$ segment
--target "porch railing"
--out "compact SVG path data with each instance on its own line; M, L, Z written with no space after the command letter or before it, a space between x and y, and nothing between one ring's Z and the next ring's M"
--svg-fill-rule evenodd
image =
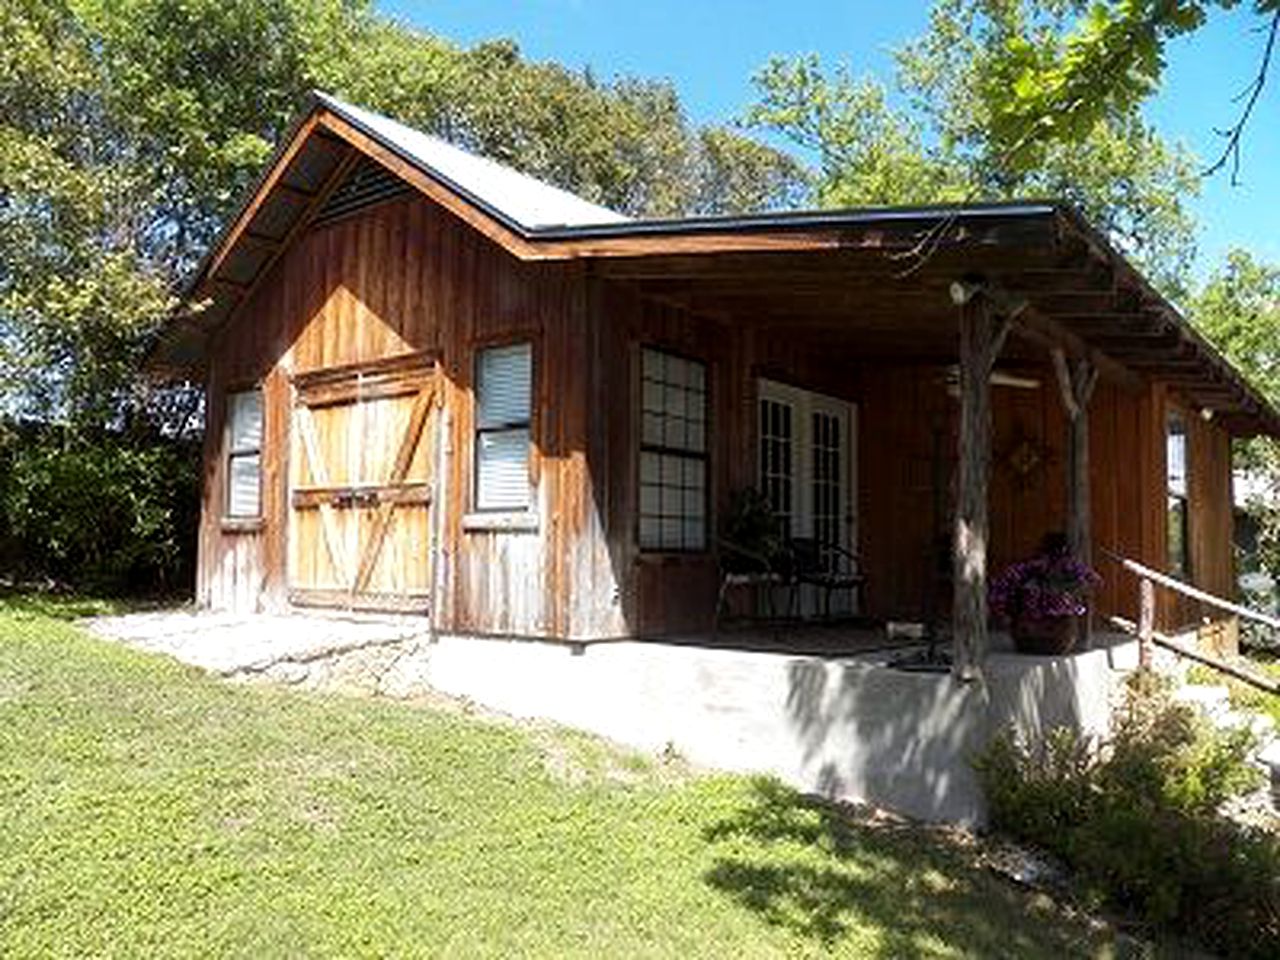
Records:
M1141 664L1150 664L1152 646L1160 646L1182 656L1210 667L1252 686L1280 696L1280 682L1219 658L1190 648L1155 629L1155 585L1160 586L1172 592L1280 631L1280 619L1222 598L1145 565L1104 548L1101 552L1138 579L1139 597L1139 619L1137 623L1118 616L1108 618L1113 625L1138 637Z

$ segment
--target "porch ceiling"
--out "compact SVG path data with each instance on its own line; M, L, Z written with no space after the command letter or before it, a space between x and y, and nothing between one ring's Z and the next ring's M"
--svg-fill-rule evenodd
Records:
M1280 434L1280 416L1106 241L1069 210L1053 208L1050 216L986 222L981 231L967 230L961 221L922 250L919 230L872 245L854 242L835 248L778 251L682 253L601 259L594 264L599 275L634 286L643 296L726 322L813 336L857 333L846 341L858 354L954 363L957 349L957 308L950 299L950 284L963 278L977 279L1023 307L1004 355L1006 359L1044 358L1046 347L1062 346L1070 353L1090 355L1111 379L1133 384L1150 377L1169 383L1198 408L1209 410L1235 435Z

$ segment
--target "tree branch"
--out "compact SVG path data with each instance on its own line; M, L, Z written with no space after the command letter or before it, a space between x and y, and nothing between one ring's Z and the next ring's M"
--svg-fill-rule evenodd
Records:
M1231 128L1215 131L1228 140L1219 158L1203 172L1202 176L1208 177L1215 174L1229 163L1231 164L1231 182L1233 186L1239 186L1240 144L1243 132L1254 110L1267 79L1275 48L1277 35L1280 30L1280 7L1274 13L1268 32L1268 37L1258 73L1254 79L1235 99L1248 98L1237 122Z

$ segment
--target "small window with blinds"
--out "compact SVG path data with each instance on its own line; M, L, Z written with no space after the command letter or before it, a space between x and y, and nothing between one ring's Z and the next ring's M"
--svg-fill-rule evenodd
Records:
M511 511L528 509L530 502L529 466L530 457L532 388L532 348L529 342L480 350L477 355L476 370L475 454L475 508L480 511Z
M263 419L263 396L260 389L228 393L227 404L227 475L228 479L226 516L233 518L256 518L261 516L261 466Z
M647 347L641 354L641 419L639 545L644 550L683 551L705 551L707 543L708 458L706 365Z

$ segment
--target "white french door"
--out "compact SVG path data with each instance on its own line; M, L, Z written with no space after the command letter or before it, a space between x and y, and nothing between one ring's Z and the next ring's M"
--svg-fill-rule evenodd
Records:
M758 384L758 484L791 537L809 538L853 551L856 543L856 407L850 402L762 378ZM821 612L823 599L813 588L805 588L798 599L803 616ZM840 590L832 598L832 613L855 613L853 591Z

